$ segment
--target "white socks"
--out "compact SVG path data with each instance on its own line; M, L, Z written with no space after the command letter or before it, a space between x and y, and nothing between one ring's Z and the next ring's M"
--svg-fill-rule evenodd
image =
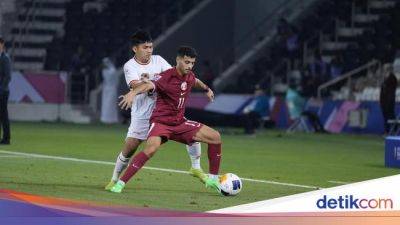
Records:
M191 145L186 145L187 150L192 163L192 168L199 169L201 169L200 164L201 148L201 144L198 142L196 142Z
M201 148L201 144L198 142L196 142L191 145L186 145L187 150L190 158L191 159L192 167L196 169L201 169L200 164ZM130 158L127 158L123 156L121 151L116 160L115 166L112 177L112 181L117 182L119 179L119 177L122 172L128 166Z
M122 151L118 156L116 162L115 167L113 172L112 181L117 182L122 171L126 168L129 163L130 158L127 158L122 155Z

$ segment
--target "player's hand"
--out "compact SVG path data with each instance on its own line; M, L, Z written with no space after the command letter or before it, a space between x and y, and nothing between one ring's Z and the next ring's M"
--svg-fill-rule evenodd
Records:
M127 94L119 96L119 99L121 99L118 105L121 109L123 109L127 110L132 107L133 102L134 100L135 94L131 91L127 93Z
M213 102L214 98L214 92L209 88L206 94L209 100L209 101Z

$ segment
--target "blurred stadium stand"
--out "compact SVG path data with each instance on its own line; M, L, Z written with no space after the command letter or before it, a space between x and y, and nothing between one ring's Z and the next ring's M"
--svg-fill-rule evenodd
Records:
M200 79L209 79L218 93L249 94L257 83L269 91L270 95L279 96L284 94L289 83L297 83L306 97L315 96L338 100L377 101L386 63L393 63L395 53L400 47L400 5L396 0L282 0L268 1L252 0L248 1L236 0L186 0L180 1L164 0L4 0L0 2L0 32L7 40L8 52L13 60L13 68L24 73L20 77L30 76L29 71L67 71L65 98L66 103L78 105L88 115L94 114L81 105L90 105L96 111L98 107L98 97L101 92L100 64L102 57L112 57L118 68L132 56L129 46L129 37L136 29L141 28L150 31L155 41L155 54L160 54L173 65L177 46L184 44L192 45L198 50L200 57L195 69ZM400 100L400 92L397 92L397 100ZM207 78L207 74L212 74L212 78ZM240 111L241 104L235 112Z
M12 21L8 21L11 25L10 34L6 35L9 44L10 50L9 52L13 61L13 68L17 70L32 70L36 71L44 69L44 64L46 57L46 49L57 33L63 34L64 18L65 11L64 7L67 0L57 0L53 1L45 0L39 0L33 1L26 0L22 1L17 1L17 10Z
M6 19L12 17L13 14L15 14L16 8L16 0L4 0L0 2L0 35L4 35L3 36L8 33L8 30L10 26L8 22L10 20Z
M318 1L310 12L304 14L301 18L289 22L288 28L296 35L290 34L285 37L280 37L277 31L273 41L258 53L260 55L237 70L238 75L232 76L235 71L231 72L229 79L237 81L221 89L223 92L250 93L256 84L260 84L273 92L275 84L286 84L290 81L296 82L302 85L305 96L316 96L318 86L334 78L331 74L332 67L340 60L340 72L339 76L365 65L375 58L380 62L392 62L395 50L392 43L396 27L393 19L399 11L395 1L362 1L358 0L348 1L338 1L329 0L325 1ZM315 56L320 57L326 67L325 72L311 76L310 67L315 60ZM378 74L371 75L372 70L379 72L381 63L379 65L373 64L374 68L367 67L358 74L366 77L367 71L375 86L381 82L377 79ZM283 38L287 41L291 35L297 38L298 49L292 54L287 48L287 42L279 42ZM343 86L345 82L333 85L337 88ZM304 84L309 82L313 78L312 84ZM230 79L237 76L239 79ZM226 85L227 82L220 82ZM323 93L329 96L330 93Z
M6 0L1 2L1 15L14 10L14 18L8 17L7 25L12 24L9 33L3 32L10 48L9 53L13 60L13 68L17 70L39 71L44 70L62 70L69 71L71 67L71 60L78 48L82 48L84 52L84 66L88 69L84 72L90 85L85 85L85 80L78 82L77 86L88 86L92 90L98 83L94 74L103 57L113 55L118 56L116 64L120 65L130 57L129 53L126 49L129 36L138 28L149 30L155 38L197 4L199 1L190 0L186 1L160 0L118 0L114 1L102 0L85 1L81 0L34 0L14 1ZM87 102L87 90L83 90L83 94L78 92L76 102ZM123 54L114 54L119 50L124 47ZM73 94L80 91L73 90ZM6 23L1 19L2 24Z

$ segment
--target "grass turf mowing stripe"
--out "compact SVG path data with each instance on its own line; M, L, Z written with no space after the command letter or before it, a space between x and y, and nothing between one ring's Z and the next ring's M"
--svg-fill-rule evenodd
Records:
M8 151L0 150L0 153L10 154L15 155L32 157L48 159L60 160L77 162L90 163L99 164L112 165L116 164L113 162L101 161L95 160L91 160L81 159L69 157L63 157L46 155L20 152ZM279 182L264 180L245 178L240 178L243 180L253 182L264 183L278 185L296 187L304 188L309 189L320 189L321 187L306 185L287 183ZM145 169L160 171L187 174L189 172L178 170L161 168L151 167L142 167Z

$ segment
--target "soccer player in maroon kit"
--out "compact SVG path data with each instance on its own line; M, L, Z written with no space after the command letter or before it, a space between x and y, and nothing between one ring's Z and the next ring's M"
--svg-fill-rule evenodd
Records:
M131 178L157 151L161 145L170 139L185 144L190 144L196 141L207 143L208 147L209 171L210 175L205 182L207 187L220 191L218 179L218 175L221 157L221 137L219 132L209 127L198 122L188 120L184 117L186 102L192 87L201 88L207 91L207 95L211 101L214 96L210 88L195 77L192 71L197 55L195 50L191 47L181 46L178 51L176 60L177 66L161 73L155 81L149 81L138 86L122 97L122 99L119 104L122 108L126 109L130 108L135 96L139 94L154 91L157 93L156 105L150 119L150 127L145 149L135 156L119 181L112 187L111 192L120 193L126 184Z

